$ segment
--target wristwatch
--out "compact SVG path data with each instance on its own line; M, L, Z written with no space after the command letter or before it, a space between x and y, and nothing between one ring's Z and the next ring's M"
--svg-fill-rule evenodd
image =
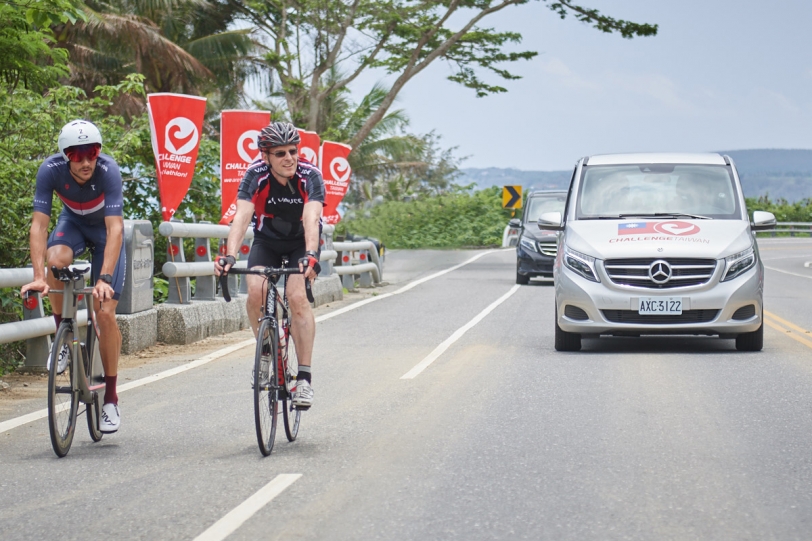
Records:
M103 281L109 285L111 285L113 280L113 279L112 275L108 274L102 274L99 276L99 280Z

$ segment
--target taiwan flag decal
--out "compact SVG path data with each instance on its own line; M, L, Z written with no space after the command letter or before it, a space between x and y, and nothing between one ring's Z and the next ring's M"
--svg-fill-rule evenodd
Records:
M659 222L632 222L628 223L618 224L618 235L635 234L645 234L657 232L654 226Z

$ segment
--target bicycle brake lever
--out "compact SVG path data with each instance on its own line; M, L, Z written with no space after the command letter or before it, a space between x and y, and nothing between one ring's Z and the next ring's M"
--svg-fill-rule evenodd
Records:
M311 282L306 277L305 280L305 286L307 298L310 303L314 303L314 295L313 297Z

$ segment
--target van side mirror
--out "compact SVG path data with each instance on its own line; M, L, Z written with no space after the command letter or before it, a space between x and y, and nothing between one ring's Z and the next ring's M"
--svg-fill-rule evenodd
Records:
M753 220L751 223L751 229L754 231L768 231L774 229L776 225L776 219L773 213L762 211L753 211Z
M540 230L561 231L564 229L562 222L562 213L557 211L555 212L547 212L540 215L538 222L538 226Z
M517 218L513 218L509 220L508 224L510 228L520 229L522 226L521 221Z

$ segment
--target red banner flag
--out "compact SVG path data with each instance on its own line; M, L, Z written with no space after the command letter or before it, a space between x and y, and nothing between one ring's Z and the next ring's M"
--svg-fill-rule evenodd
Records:
M346 193L350 182L351 169L347 158L352 149L349 145L325 141L321 148L320 162L325 186L325 203L323 211L323 219L326 224L336 224L341 218L336 209Z
M156 171L158 182L163 220L168 221L174 214L185 196L192 181L201 137L201 133L207 98L169 93L148 94L148 108L153 150L156 160Z
M221 217L220 224L228 225L232 220L235 214L238 188L245 171L251 163L260 157L260 152L257 146L257 138L261 130L270 123L271 116L270 112L262 111L225 110L221 112Z
M316 132L312 132L300 129L298 129L300 136L299 153L299 157L303 158L315 166L320 167L319 157L320 147L320 137Z

